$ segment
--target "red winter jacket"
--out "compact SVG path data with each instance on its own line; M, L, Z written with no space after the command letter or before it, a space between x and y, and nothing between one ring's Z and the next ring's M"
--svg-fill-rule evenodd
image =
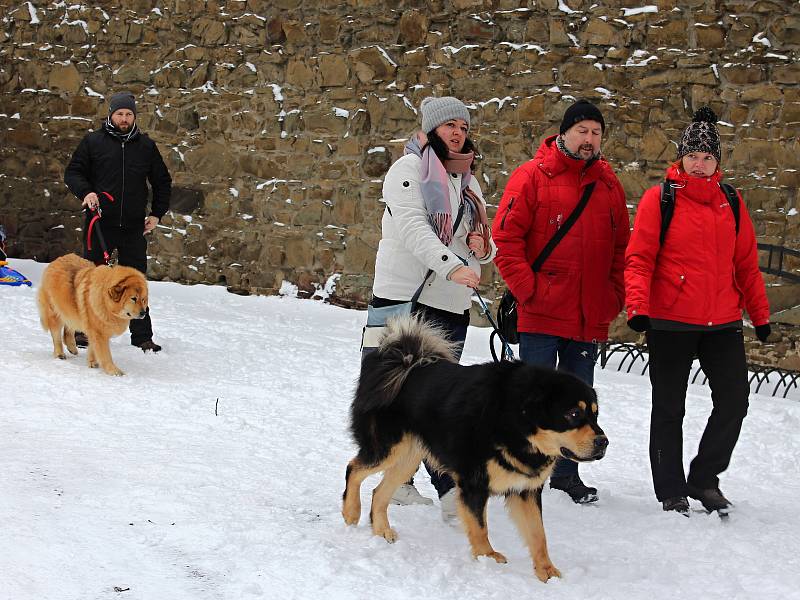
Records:
M653 187L645 192L638 206L633 232L626 254L625 281L628 316L641 315L695 325L710 326L737 321L742 318L742 308L746 308L754 325L767 324L770 312L763 279L759 270L755 232L746 207L740 196L740 224L737 236L734 215L719 184L722 176L719 172L708 178L691 177L674 165L667 170L667 178L684 186L676 187L674 213L661 247L659 241L661 227L660 186Z
M582 341L607 340L609 323L622 309L624 298L623 268L625 248L629 238L629 220L623 189L609 165L603 158L594 162L585 170L586 161L569 158L556 148L555 135L544 140L533 159L516 169L509 180L493 223L492 234L498 249L495 261L503 278L518 301L518 331L548 334ZM584 187L591 182L597 183L582 214L546 260L537 274L530 266L546 244L578 204Z

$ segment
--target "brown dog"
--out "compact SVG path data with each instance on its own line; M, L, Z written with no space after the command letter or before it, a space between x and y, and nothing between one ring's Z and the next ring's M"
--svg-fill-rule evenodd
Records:
M68 254L55 260L45 269L38 293L40 320L43 328L51 333L54 348L53 353L56 358L66 359L61 339L71 354L78 354L74 333L82 330L88 337L88 364L90 368L101 367L107 374L116 375L124 374L113 362L109 346L110 338L120 335L128 328L130 320L145 318L148 305L148 292L147 281L142 273L132 268L120 266L98 266L74 254Z

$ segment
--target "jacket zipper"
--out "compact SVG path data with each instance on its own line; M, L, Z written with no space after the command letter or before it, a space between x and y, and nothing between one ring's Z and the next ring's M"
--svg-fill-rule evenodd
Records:
M504 228L506 218L510 212L513 206L514 200L515 202L515 197L512 197L510 201L507 209L501 221L501 224L500 229L503 230Z
M613 213L613 209L610 208L610 215L611 223L612 233L615 233L616 229L616 225Z
M119 224L122 228L123 211L124 205L125 181L125 142L123 141L121 145L122 151L122 192L120 206L120 222Z

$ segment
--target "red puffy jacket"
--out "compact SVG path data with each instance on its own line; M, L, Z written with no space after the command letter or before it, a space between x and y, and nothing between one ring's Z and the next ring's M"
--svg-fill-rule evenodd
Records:
M633 232L626 254L625 281L628 316L642 315L696 325L710 326L738 321L742 318L742 308L746 308L754 325L767 324L770 312L763 279L759 269L756 240L753 226L746 207L740 196L740 222L737 236L734 214L719 184L722 176L719 172L708 178L689 177L675 164L667 170L667 177L683 187L676 187L674 212L662 246L659 241L661 227L660 186L653 187L645 192L638 206Z
M509 180L493 223L492 233L498 249L495 261L503 278L518 301L518 331L548 334L582 341L607 340L609 323L622 309L624 298L623 270L625 249L630 233L624 191L608 163L603 159L595 161L585 170L586 162L565 156L556 146L554 135L544 140L533 159L516 169ZM534 273L531 266L536 257L577 205L586 184L597 182L582 214L546 260L538 273Z

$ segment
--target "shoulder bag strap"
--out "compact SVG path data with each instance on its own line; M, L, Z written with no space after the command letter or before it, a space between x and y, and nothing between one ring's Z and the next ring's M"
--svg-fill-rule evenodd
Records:
M574 224L584 209L593 191L596 182L592 182L585 187L583 194L578 204L563 224L545 246L532 264L532 271L538 272L544 262L549 256L553 250Z

